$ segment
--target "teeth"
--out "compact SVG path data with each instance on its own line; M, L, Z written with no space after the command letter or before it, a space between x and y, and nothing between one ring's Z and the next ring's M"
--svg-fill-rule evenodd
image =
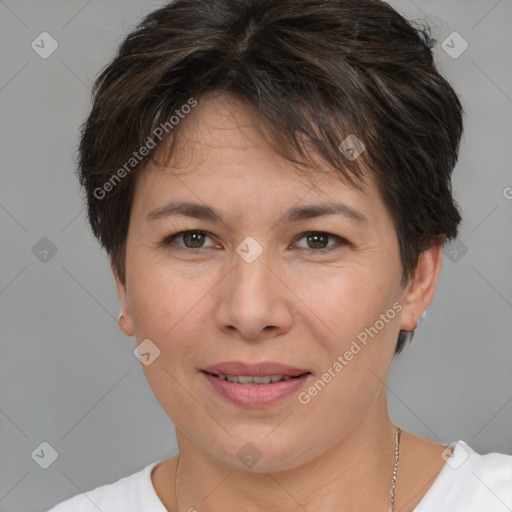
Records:
M259 383L270 383L270 378L268 382L264 382L262 381L266 379L265 377L256 379L256 377L252 378L247 376L241 376L237 377L234 377L235 381L236 382L243 384L249 384L254 382ZM230 382L235 382L232 380L230 380Z
M292 379L294 377L278 375L272 376L236 376L221 374L216 376L221 379L226 380L232 383L243 384L268 384Z

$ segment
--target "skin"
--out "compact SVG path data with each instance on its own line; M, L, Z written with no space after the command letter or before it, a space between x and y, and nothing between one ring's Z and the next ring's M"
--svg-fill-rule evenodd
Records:
M412 330L432 300L442 263L441 244L422 254L415 273L405 288L400 283L402 270L398 242L391 216L368 172L363 191L349 186L335 170L328 170L321 162L309 175L299 174L295 165L277 155L259 136L249 110L232 96L205 96L183 122L175 151L167 164L151 162L137 177L126 247L126 285L120 282L112 264L121 306L120 328L127 336L135 336L137 343L148 338L160 349L160 356L143 369L157 400L174 424L181 461L179 471L179 510L225 511L227 506L246 511L347 511L360 510L387 511L395 456L395 430L387 411L385 386L399 330ZM306 390L342 355L365 327L371 326L397 301L403 307L308 404L300 404L296 393L270 406L250 409L230 403L214 391L199 369L227 360L274 361L309 370L313 374L300 390ZM395 511L413 510L445 463L440 454L446 447L403 431ZM360 223L340 214L278 224L285 212L295 206L316 204L328 200L342 202L364 215L368 223ZM173 200L191 201L212 206L222 212L223 223L178 216L148 220L149 213ZM167 510L175 511L175 476L177 456L163 461L152 473L153 486ZM254 238L264 251L253 263L246 263L235 250L248 235ZM236 453L250 441L262 455L256 466L246 468ZM169 246L160 245L167 236L187 230L201 230L208 234L197 240L178 236ZM306 236L312 231L333 234L316 244Z

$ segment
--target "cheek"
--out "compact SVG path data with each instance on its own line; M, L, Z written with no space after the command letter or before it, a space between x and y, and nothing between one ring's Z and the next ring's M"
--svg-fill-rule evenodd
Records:
M179 326L181 320L189 314L193 315L196 307L200 306L199 299L207 293L208 287L204 279L195 279L189 274L184 274L180 269L149 258L141 258L134 258L131 266L133 285L130 294L130 305L134 320L139 328L141 334L149 338L149 333L158 338L170 336Z
M317 318L318 323L325 332L326 336L321 339L328 340L332 350L342 350L366 328L372 326L393 304L397 296L389 273L361 266L348 269L332 269L315 276L310 274L306 280L297 278L295 285L298 295L310 310L309 318ZM389 331L388 327L392 322L386 322L386 329L381 330Z
M354 417L358 417L370 404L381 385L380 379L385 380L391 362L398 330L398 311L401 305L397 302L396 285L393 285L389 274L361 268L356 272L332 272L329 279L309 279L307 286L303 284L303 291L309 302L313 315L308 316L312 319L316 317L322 321L314 320L316 327L310 327L316 340L315 344L310 346L310 360L318 360L321 372L318 384L304 400L311 397L312 406L322 407L337 404L345 411L352 410ZM318 353L323 354L319 360Z
M218 279L215 275L204 273L199 277L170 266L153 264L141 266L137 278L137 285L133 287L131 298L131 306L138 343L148 337L160 350L159 362L170 372L181 375L194 372L201 354L209 345L205 339L205 331L206 319L211 317L211 305L208 297ZM144 368L148 377L158 369L149 366Z
M139 274L138 283L132 295L132 311L138 343L147 338L153 342L160 352L157 358L149 365L142 365L146 379L156 399L172 421L176 421L180 424L185 420L184 411L190 411L190 396L195 394L190 384L196 382L190 377L196 373L197 364L204 352L204 326L200 319L205 317L207 300L202 300L212 285L208 285L207 280L183 278L174 270L153 267L152 271Z

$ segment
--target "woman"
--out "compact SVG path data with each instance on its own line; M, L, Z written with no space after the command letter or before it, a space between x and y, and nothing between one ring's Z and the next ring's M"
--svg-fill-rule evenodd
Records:
M426 30L415 29L394 10L379 0L244 0L178 0L150 14L124 41L118 54L96 81L93 109L82 131L79 170L93 232L108 252L121 306L119 325L124 334L136 337L142 368L157 399L175 426L179 455L153 463L137 473L56 505L51 511L292 511L504 511L512 508L512 455L477 453L463 441L444 446L402 430L391 422L386 405L386 382L393 356L401 351L433 297L441 268L443 243L456 237L461 216L451 193L451 173L457 161L463 110L453 89L435 68L432 57L433 43Z

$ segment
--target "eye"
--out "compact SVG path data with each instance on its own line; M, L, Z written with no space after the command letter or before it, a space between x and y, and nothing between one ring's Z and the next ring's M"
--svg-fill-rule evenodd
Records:
M203 249L209 247L214 247L215 245L203 246L205 238L210 238L208 233L203 231L195 230L191 230L189 231L184 231L171 235L167 237L162 241L161 246L168 246L172 244L176 240L181 240L185 245L177 244L179 248L185 249Z
M205 240L212 237L206 232L199 230L188 230L179 232L168 236L161 242L160 246L165 247L173 245L180 249L186 250L191 249L204 249L217 246L213 243L210 245L204 245ZM297 242L305 238L307 247L298 247L303 250L317 252L324 252L336 249L349 243L341 237L329 233L313 231L304 233L297 238ZM329 239L335 242L329 245ZM177 243L178 240L182 243Z
M348 242L344 239L336 235L328 233L314 231L316 232L309 232L302 234L298 240L305 239L309 247L299 247L302 249L308 250L312 250L318 252L322 250L329 251L337 248L341 245L346 245ZM333 239L338 242L327 246L329 239Z

